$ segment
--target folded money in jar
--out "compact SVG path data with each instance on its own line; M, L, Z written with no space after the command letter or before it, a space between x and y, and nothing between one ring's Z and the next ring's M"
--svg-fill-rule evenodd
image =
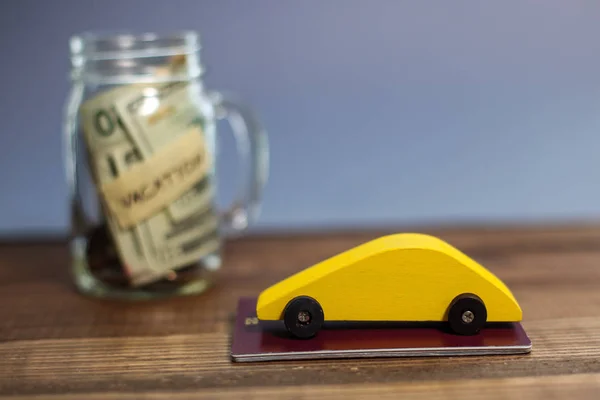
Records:
M200 293L211 285L222 262L222 242L228 233L244 231L255 218L267 171L266 134L254 116L247 108L216 93L207 93L200 78L201 69L198 60L199 45L196 33L188 32L168 38L157 36L76 36L72 42L72 58L86 58L86 62L74 64L75 83L67 109L67 145L70 150L67 168L72 195L73 269L76 284L81 291L92 295L134 298L150 298L164 295ZM228 210L220 211L216 204L216 176L214 155L216 146L216 118L220 114L236 119L231 125L236 137L243 141L239 147L246 174L240 196Z

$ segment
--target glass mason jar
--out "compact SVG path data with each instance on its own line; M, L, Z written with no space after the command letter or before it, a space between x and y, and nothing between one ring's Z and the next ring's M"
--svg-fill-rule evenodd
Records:
M70 42L72 87L65 109L64 125L65 165L70 197L72 275L78 290L91 296L133 299L147 299L165 296L197 294L211 286L222 263L222 245L224 238L243 232L257 217L268 170L268 146L266 134L256 117L247 107L216 92L207 91L203 84L199 37L194 31L169 35L145 34L83 34L72 37ZM235 137L243 177L239 194L227 210L219 210L215 200L217 184L215 165L218 143L216 123L220 118L228 120Z

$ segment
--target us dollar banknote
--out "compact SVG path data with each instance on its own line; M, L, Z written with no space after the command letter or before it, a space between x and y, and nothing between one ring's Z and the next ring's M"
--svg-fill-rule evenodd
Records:
M121 228L107 207L103 206L108 227L118 252L122 266L130 282L134 285L151 282L163 275L157 274L158 267L152 260L147 257L146 246L143 240L141 226L137 225L127 229ZM107 183L119 178L122 173L127 170L127 159L136 151L131 143L125 142L100 150L94 158L94 167L98 174L98 184Z
M199 108L195 101L194 83L180 82L171 82L148 87L140 91L125 93L116 100L115 105L124 121L130 129L131 137L144 159L147 159L180 135L184 134L194 127L198 127L200 134L203 134L202 125L202 119L199 114ZM206 196L205 190L207 186L199 183L167 207L169 214L174 221L179 221L197 212L203 207Z
M218 233L218 218L212 203L213 190L209 180L205 178L200 183L204 197L197 199L203 207L198 207L197 213L188 215L187 219L175 222L164 212L157 213L136 226L140 235L143 251L150 265L155 272L154 278L165 277L174 271L184 266L198 261L203 257L218 250L220 245ZM119 157L120 167L126 170L133 168L143 161L137 149L132 149L123 157ZM136 282L143 282L139 278ZM149 276L143 277L146 281Z
M81 108L81 120L87 145L91 169L97 186L113 181L139 164L143 163L191 126L201 126L197 110L182 93L183 85L163 85L133 85L121 87L104 92L84 103ZM140 286L168 276L177 269L198 261L203 257L217 251L220 245L217 214L213 205L214 192L208 173L187 192L164 209L141 222L124 229L118 224L108 208L104 206L104 212L120 258L133 286ZM155 116L152 124L132 112L140 107L126 108L124 105L147 95L149 89L164 90L170 101L163 103L166 108L158 108L152 112L146 111L148 116ZM170 93L174 88L180 97L171 97Z
M114 101L119 94L125 92L128 88L118 88L118 89L105 92L83 105L81 111L82 123L87 146L89 166L97 186L110 182L118 178L122 171L119 167L118 159L129 150L134 148L120 119L114 108ZM130 229L121 229L106 206L101 202L103 211L120 260L127 275L133 277L146 274L151 268L145 256L142 245L139 227L134 227Z

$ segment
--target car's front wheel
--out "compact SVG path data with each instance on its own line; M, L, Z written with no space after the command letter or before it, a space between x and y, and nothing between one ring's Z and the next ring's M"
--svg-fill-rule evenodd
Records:
M283 318L285 326L289 333L296 338L307 339L313 337L322 327L324 320L324 314L321 306L314 298L307 296L299 296L291 300L286 306L283 313Z
M473 294L461 294L454 299L450 305L448 312L448 323L452 331L457 334L464 335L473 335L478 333L485 325L487 318L487 310L482 300L477 296Z

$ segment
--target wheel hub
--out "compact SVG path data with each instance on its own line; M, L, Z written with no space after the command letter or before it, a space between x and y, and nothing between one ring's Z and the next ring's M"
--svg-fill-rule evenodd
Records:
M302 324L306 324L310 323L311 319L311 314L307 311L300 311L298 314L297 318L300 323Z
M468 311L463 312L462 316L461 317L463 322L467 324L470 324L475 318L475 317L472 311L466 310Z

